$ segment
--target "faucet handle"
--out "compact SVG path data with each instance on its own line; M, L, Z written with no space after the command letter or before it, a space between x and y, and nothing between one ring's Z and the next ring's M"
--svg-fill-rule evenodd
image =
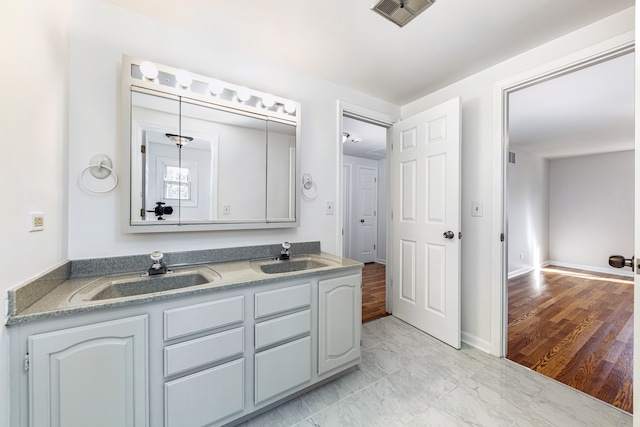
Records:
M163 253L159 251L155 251L150 255L150 259L155 263L159 263L163 258Z
M285 241L285 242L282 243L282 248L286 250L290 249L291 245L290 243Z

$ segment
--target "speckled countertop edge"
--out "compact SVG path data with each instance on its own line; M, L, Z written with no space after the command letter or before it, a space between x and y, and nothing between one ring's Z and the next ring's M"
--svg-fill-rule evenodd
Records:
M268 275L256 272L250 265L250 260L278 256L280 245L269 245L257 247L224 249L225 255L224 261L219 261L220 257L213 258L217 250L184 252L164 255L170 267L198 265L208 267L220 272L223 278L220 282L139 296L89 302L73 305L68 302L70 295L101 276L132 271L123 269L114 271L107 259L81 261L93 264L92 270L82 265L74 277L73 261L52 271L54 279L44 276L22 286L9 291L10 311L6 322L7 326L33 321L96 311L108 310L176 298L204 294L300 278L362 267L361 263L319 251L319 242L311 242L306 244L292 244L292 252L298 255L314 255L333 260L335 265L316 269ZM134 268L133 271L144 271L149 267L148 255L136 256L127 265L137 265L139 256L144 260L144 268ZM121 259L130 257L119 257L113 259L116 265L125 265ZM70 271L71 275L61 281L60 275ZM25 303L19 300L21 296L31 303L24 308ZM35 287L44 294L36 298L38 292L34 292ZM227 259L232 255L236 255L239 259ZM91 270L95 274L82 274ZM29 292L20 292L23 287ZM39 285L33 286L34 281ZM277 250L274 255L274 246ZM204 262L207 257L210 261Z

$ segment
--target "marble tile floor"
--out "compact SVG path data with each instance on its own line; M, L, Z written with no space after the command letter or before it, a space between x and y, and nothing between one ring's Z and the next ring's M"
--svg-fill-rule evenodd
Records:
M501 426L534 427L557 426L588 426L607 427L632 426L632 416L616 408L505 359L496 358L467 346L457 351L394 317L388 316L362 325L362 362L356 370L336 380L243 423L242 427L281 426L311 427L376 426L441 426L446 427L479 426L497 427Z

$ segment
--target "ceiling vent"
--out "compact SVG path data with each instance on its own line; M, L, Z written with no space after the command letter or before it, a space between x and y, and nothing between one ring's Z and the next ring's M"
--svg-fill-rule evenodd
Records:
M372 7L373 10L401 27L405 25L418 15L431 6L436 0L378 0Z

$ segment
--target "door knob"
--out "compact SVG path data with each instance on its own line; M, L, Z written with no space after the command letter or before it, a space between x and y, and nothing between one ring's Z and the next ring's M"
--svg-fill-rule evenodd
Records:
M454 235L453 231L450 230L443 233L443 237L447 239L453 239Z
M609 257L609 264L611 267L618 268L631 267L633 271L634 269L634 257L630 258L632 259L627 259L623 256L619 255L613 255Z
M366 221L363 219L361 219L360 222L363 223Z

